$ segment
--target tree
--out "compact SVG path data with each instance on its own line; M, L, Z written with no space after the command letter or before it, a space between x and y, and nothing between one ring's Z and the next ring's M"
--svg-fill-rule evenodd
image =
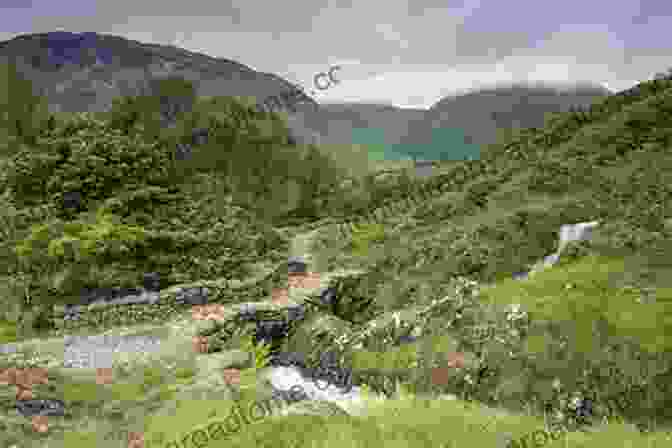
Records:
M34 144L42 123L49 118L46 101L39 95L35 94L32 82L21 75L14 64L0 64L0 129L9 136L17 138L21 143Z

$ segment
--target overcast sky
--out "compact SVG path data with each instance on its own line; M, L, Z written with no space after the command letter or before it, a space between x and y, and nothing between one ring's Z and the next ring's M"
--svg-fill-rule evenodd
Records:
M210 55L234 60L260 71L275 73L312 91L314 75L338 64L342 69L333 73L340 83L313 96L320 102L339 101L387 102L404 107L427 107L446 95L467 89L499 82L532 80L565 81L593 81L614 90L625 89L672 66L672 42L669 38L672 21L672 1L667 0L315 0L25 0L0 0L0 41L20 34L61 30L75 32L93 31L106 34L114 34L149 43L171 44Z

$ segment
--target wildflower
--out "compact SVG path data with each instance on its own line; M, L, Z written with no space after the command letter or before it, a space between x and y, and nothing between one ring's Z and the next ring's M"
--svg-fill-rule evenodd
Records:
M128 447L131 448L143 448L144 446L144 436L142 433L136 432L130 432L129 434Z
M35 431L40 433L44 433L48 431L47 417L45 416L35 416L33 417L32 418L32 426Z
M392 317L395 323L395 327L398 328L400 327L400 322L401 324L400 317L400 313L398 312L394 312L396 313L393 313Z
M239 369L223 369L223 376L225 380L228 384L232 384L239 385L241 381L241 373Z
M109 384L113 382L113 368L96 368L96 384L102 385L105 384Z

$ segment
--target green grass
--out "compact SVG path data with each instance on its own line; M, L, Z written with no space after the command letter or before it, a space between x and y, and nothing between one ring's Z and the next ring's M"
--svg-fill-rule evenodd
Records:
M8 322L6 321L0 320L0 344L10 343L15 342L19 340L18 334L17 327L15 323Z
M482 299L499 304L519 304L529 311L534 320L551 320L562 325L571 325L578 339L585 342L587 351L593 349L593 323L601 319L607 322L615 333L629 336L638 344L654 353L663 352L672 348L672 288L657 288L655 303L640 303L641 290L621 284L626 269L625 260L591 256L576 262L560 265L535 274L534 281L505 280L486 290Z
M642 373L644 362L634 356L639 348L664 357L670 353L672 280L670 230L662 226L672 202L669 137L671 90L663 84L644 83L640 96L612 97L586 115L570 112L543 129L527 130L488 149L479 161L442 163L441 174L432 180L447 192L418 201L408 210L398 210L346 237L322 238L315 251L330 250L335 270L353 264L363 270L350 292L370 295L386 313L431 307L430 317L421 322L427 331L418 342L397 348L382 329L352 354L354 369L412 369L454 351L464 351L471 364L451 377L451 384L431 392L474 398L473 403L414 397L383 401L369 395L364 415L347 417L306 416L270 417L246 427L226 441L227 446L346 447L466 446L499 447L545 426L539 404L552 404L554 411L564 410L573 394L607 396L627 390L633 384L647 384L648 409L635 402L625 410L625 423L612 421L588 434L574 432L544 446L671 446L661 423L652 435L641 434L631 425L669 416L670 396L655 389L669 382L669 371ZM221 390L210 388L204 398L191 395L205 373L188 362L174 370L151 364L122 372L115 385L99 386L90 378L57 377L55 392L72 407L77 430L66 430L63 447L110 446L101 437L109 429L143 430L149 442L158 434L170 441L227 416L235 402L248 405L268 392L247 372L243 390L234 398L215 397ZM260 239L273 239L267 222L246 218L244 226L227 206L196 227L191 221L212 208L213 190L199 196L201 186L224 178L210 175L188 186L190 205L165 205L163 194L153 203L152 189L146 190L148 211L162 209L160 230L173 232L178 220L188 221L179 228L200 235L229 218L236 230L246 230L229 243L246 257ZM511 273L525 268L555 250L559 225L596 219L605 222L591 242L553 268L535 274L530 281L510 281ZM410 162L384 160L364 145L320 147L347 174L360 179L373 172L410 167ZM367 210L402 189L392 187L339 189L329 198ZM297 178L307 180L316 169L327 169L319 157L309 162L285 149ZM498 375L470 390L466 379L478 358ZM225 247L217 241L208 241L197 255L206 262L193 268L196 276L211 275L210 249ZM475 299L454 289L454 281L465 278L486 286ZM518 305L529 314L530 323L511 323L505 313L506 305ZM469 328L483 324L493 335L478 342L469 339ZM17 339L14 326L0 322L0 341ZM19 185L43 187L32 173L25 173ZM319 316L337 332L346 332L334 316ZM161 262L182 268L184 261L167 252ZM307 329L300 335L304 345L315 346L314 334ZM106 409L101 418L85 419L91 408ZM418 391L417 377L402 386L405 391ZM89 123L99 141L110 135ZM317 210L326 218L340 210L336 207ZM264 194L288 195L271 186ZM268 251L255 249L255 257L268 258ZM641 301L647 288L656 299ZM61 185L64 176L53 176L51 184ZM148 161L157 153L145 147ZM104 274L117 281L114 268ZM122 140L130 147L139 147L136 141ZM454 298L434 306L436 299ZM562 390L554 391L556 378ZM175 239L183 234L165 233Z

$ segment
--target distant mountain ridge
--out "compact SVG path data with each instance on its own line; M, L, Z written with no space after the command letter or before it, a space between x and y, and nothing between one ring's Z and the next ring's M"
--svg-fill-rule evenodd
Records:
M243 64L222 58L217 58L167 45L143 43L111 34L58 32L27 34L0 43L0 62L13 62L21 72L47 100L52 110L70 112L96 112L108 109L115 97L139 94L152 78L179 76L194 82L198 96L240 96L255 97L259 102L300 87L274 74L258 72ZM393 147L402 152L418 150L433 154L449 154L454 145L467 144L455 153L471 152L470 145L475 148L496 141L498 128L521 127L540 127L545 113L566 111L572 106L582 106L611 93L602 87L590 86L514 86L492 88L444 98L428 109L407 109L385 104L357 103L339 103L319 104L308 95L296 107L296 112L286 110L290 127L301 143L331 143L340 144L363 143Z
M350 138L354 143L370 145L378 153L386 152L393 159L415 156L419 159L438 160L458 160L478 158L482 147L496 142L501 129L543 127L546 113L569 111L573 107L585 107L597 100L611 94L605 87L586 84L524 84L486 88L443 98L428 109L405 109L386 104L364 103L321 104L321 117L328 117L328 128L322 128L325 135L343 140Z
M414 124L403 144L432 144L433 129L457 128L464 131L466 143L482 146L497 142L499 131L505 129L543 127L546 113L568 112L572 107L585 107L613 93L604 87L582 83L573 85L563 84L545 83L533 85L519 84L480 89L464 94L446 97L431 106L422 121Z

